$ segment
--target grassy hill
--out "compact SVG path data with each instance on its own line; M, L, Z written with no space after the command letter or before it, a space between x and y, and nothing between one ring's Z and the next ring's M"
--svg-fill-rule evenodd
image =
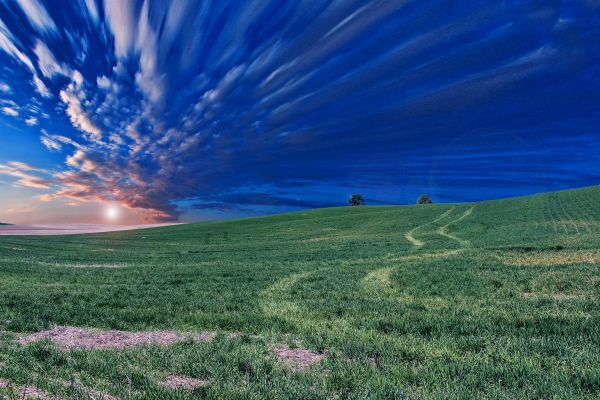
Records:
M52 383L75 375L88 386L124 398L291 398L296 399L355 398L417 398L454 399L477 398L536 399L563 398L594 399L600 396L600 186L482 203L324 209L259 218L194 224L120 233L59 237L0 237L0 329L5 330L0 343L0 377L22 384L32 382L52 394L76 398L77 390ZM164 329L221 332L213 342L109 351L80 350L66 354L48 343L20 346L14 343L15 334L41 330L53 325L78 326L135 331ZM270 350L274 343L296 344L326 355L325 361L299 373L277 361ZM210 381L193 393L168 391L156 385L154 377L173 372Z

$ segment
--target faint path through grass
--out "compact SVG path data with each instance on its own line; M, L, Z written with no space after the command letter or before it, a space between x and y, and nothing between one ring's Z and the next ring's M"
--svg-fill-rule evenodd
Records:
M467 240L461 238L448 232L448 228L452 225L457 223L470 215L473 211L474 207L472 207L469 209L458 218L441 227L437 231L437 233L450 239L458 242L461 246L465 247L469 247L471 244L471 242Z
M437 218L424 224L418 226L412 229L405 234L405 238L410 242L416 247L421 247L425 245L425 242L415 238L414 235L415 232L427 226L438 222L444 218L451 213L454 209L454 207L453 207L442 214Z
M363 278L362 283L363 288L373 297L388 297L398 293L393 287L391 279L391 274L401 266L393 266L378 269L371 271ZM461 249L452 250L427 253L419 255L403 257L407 262L413 262L421 260L428 260L440 258L447 258L465 251Z

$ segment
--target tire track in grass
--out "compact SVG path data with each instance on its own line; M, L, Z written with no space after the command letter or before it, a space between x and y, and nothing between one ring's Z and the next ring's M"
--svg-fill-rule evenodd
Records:
M405 233L405 238L413 245L418 248L424 246L425 242L415 238L414 235L415 232L427 226L438 222L444 218L454 210L454 206L452 208L446 211L435 219L424 224L418 226L412 229Z
M471 242L465 239L461 239L461 238L448 232L448 228L453 225L459 222L470 215L473 211L474 207L471 207L458 218L439 228L437 231L438 234L448 238L459 243L462 247L469 247L471 244Z
M552 211L552 201L550 200L550 196L548 196L545 200L546 204L547 202L547 207L546 207L548 211L551 222L552 220L553 229L555 233L558 233L558 225L554 216L554 214Z
M596 215L594 212L595 210L600 209L600 205L596 202L590 197L584 198L581 202L580 206L585 212L587 219L587 225L589 233L593 233L597 225Z
M259 292L259 303L264 315L280 319L295 326L298 332L282 332L284 336L293 337L303 333L307 335L319 337L327 339L323 345L328 349L336 348L338 339L334 338L345 338L345 341L359 344L377 342L384 346L396 346L403 343L404 339L396 336L355 325L355 318L343 317L319 316L316 311L302 305L301 300L290 298L293 293L294 287L303 280L323 271L330 270L332 268L324 268L311 271L295 273L279 280L269 287ZM381 278L391 284L390 273L384 268ZM390 288L393 294L394 289Z
M565 217L565 223L564 221L565 226L568 224L572 225L577 235L580 235L580 232L576 223L569 212L568 212L559 196L561 195L557 196L557 202L560 207L562 211L562 213Z
M566 235L569 235L569 231L567 228L566 224L564 222L564 216L562 216L557 204L558 203L556 194L553 194L555 195L549 198L550 210L551 214L552 212L553 217L556 221L556 225L562 227L563 230ZM557 234L558 232L558 227L557 229Z
M393 266L374 270L368 273L362 280L362 288L372 297L388 297L398 293L393 287L391 279L391 274L400 267L398 266ZM447 258L465 251L462 249L455 249L429 253L424 253L418 256L406 257L406 259L412 262L416 261L415 257L418 257L423 260L429 260Z
M569 192L568 197L569 202L575 206L575 210L578 218L576 223L581 224L583 229L588 233L592 232L591 226L591 222L592 218L588 211L588 208L582 204L577 197L573 197L572 192Z
M317 269L293 274L281 279L266 289L260 292L259 299L260 305L262 310L265 315L281 319L296 326L301 329L310 331L318 327L329 329L335 328L341 331L347 331L350 327L349 323L345 320L340 319L334 320L325 320L318 318L310 313L296 301L286 299L292 288L302 280L310 277L319 272L323 272L323 269Z

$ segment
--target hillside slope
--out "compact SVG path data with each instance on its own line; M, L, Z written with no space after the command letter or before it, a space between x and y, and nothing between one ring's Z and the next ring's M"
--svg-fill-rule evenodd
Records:
M598 398L600 394L600 299L600 186L482 203L324 209L259 218L194 224L106 234L54 237L0 237L0 329L6 330L0 351L0 377L25 384L28 371L46 371L35 377L49 392L71 396L48 383L76 373L94 387L125 398L171 398L150 378L173 371L210 381L195 394L213 398L500 398ZM53 347L15 345L12 334L45 329L53 325L79 326L137 331L160 329L237 332L243 335L219 336L214 342L107 352L89 350L63 354ZM302 373L286 368L270 355L273 342L297 343L327 356L323 362ZM194 398L191 393L182 392L175 398Z

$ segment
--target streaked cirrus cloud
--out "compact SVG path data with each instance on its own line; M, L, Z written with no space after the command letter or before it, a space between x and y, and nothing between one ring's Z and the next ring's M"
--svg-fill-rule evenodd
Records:
M408 202L425 190L442 200L473 200L598 182L599 172L594 160L598 150L599 46L598 6L586 1L563 5L552 2L458 2L382 0L224 1L84 0L58 4L36 0L7 0L0 3L0 57L7 70L27 77L29 93L13 90L12 83L0 75L2 95L24 106L34 98L48 118L34 112L22 116L11 104L3 104L2 113L40 130L41 149L63 156L63 164L50 170L43 199L81 202L116 201L132 209L142 210L154 220L177 220L182 213L222 213L268 209L272 211L343 204L346 194L361 191L374 203ZM26 183L36 182L26 170L6 164L0 172ZM578 147L580 156L570 161L567 154Z

